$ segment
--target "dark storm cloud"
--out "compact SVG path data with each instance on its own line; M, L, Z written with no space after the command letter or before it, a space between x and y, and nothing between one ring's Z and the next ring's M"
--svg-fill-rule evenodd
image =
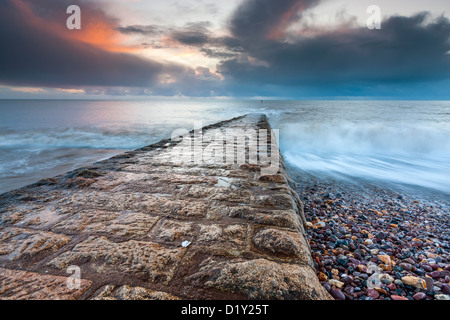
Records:
M96 0L0 0L0 85L69 88L90 87L93 93L106 94L162 94L209 95L210 91L233 95L297 95L300 88L318 95L343 95L388 94L395 91L407 96L405 88L416 91L422 88L433 89L431 81L441 81L442 90L450 80L450 21L445 17L433 18L426 12L410 17L395 16L384 19L381 30L372 30L343 23L334 30L305 29L309 25L302 20L306 11L320 4L321 0L244 0L229 19L229 36L219 36L211 30L211 23L203 21L190 23L183 26L167 25L142 25L120 26L114 17L107 16ZM129 53L120 53L104 46L82 42L66 29L64 34L33 20L36 16L64 28L67 18L66 7L78 3L83 9L83 22L96 21L103 23L120 35L133 35L144 47L161 48L173 46L195 48L206 57L219 59L218 69L226 81L219 81L217 75L205 69L191 68L141 58ZM32 17L25 11L16 5L23 2L31 9ZM92 34L92 38L102 36L101 32ZM302 26L296 33L295 26Z
M207 57L219 59L218 71L233 85L233 81L257 86L261 84L280 86L310 86L323 87L343 85L366 85L444 80L450 77L450 55L446 54L450 49L450 25L448 19L443 17L432 20L427 13L421 13L411 17L396 16L385 19L380 30L370 30L364 27L351 27L343 21L343 28L338 28L334 31L315 30L315 36L306 36L301 33L289 35L289 41L286 41L285 32L293 22L301 22L304 12L319 4L320 0L247 0L240 5L229 20L230 36L217 37L208 29L209 23L194 23L181 27L159 27L153 26L127 27L126 30L149 35L161 34L181 45L196 47Z
M119 27L116 29L120 32L124 34L138 34L150 36L158 36L162 35L166 33L166 30L160 26L156 25L132 25L134 26Z
M210 22L197 22L193 23L189 23L182 27L155 25L135 25L116 28L118 31L125 34L135 34L158 38L167 37L181 44L184 44L190 46L201 46L210 42L212 35L208 28L210 26Z
M321 0L279 0L275 1L269 0L246 0L238 8L232 17L230 28L232 33L238 38L257 39L268 35L278 27L282 27L297 19L301 12L318 4Z
M189 23L183 28L174 28L168 35L171 39L176 41L181 44L189 46L202 46L209 43L213 37L212 33L210 32L208 28L211 24L208 22L196 22L194 23Z
M185 68L174 65L167 65L135 56L131 54L112 52L62 35L50 28L39 28L33 22L35 11L32 16L27 10L30 6L20 7L21 1L3 0L0 4L0 40L2 44L2 50L0 50L0 83L9 85L22 86L66 87L89 86L118 86L141 87L155 85L160 74L170 73L176 76L186 72ZM66 7L65 1L45 1L40 2L38 16L49 19L52 12L62 12L64 17ZM88 7L88 3L83 2L83 18L88 16L98 9ZM61 10L51 10L50 6L56 7ZM65 28L65 19L60 21ZM23 2L28 5L33 2Z
M176 31L171 34L171 38L176 41L182 44L190 46L202 46L210 42L209 36L203 32L195 31Z
M210 52L210 48L219 48L223 53L225 49L230 52L241 52L244 50L240 40L236 38L226 36L224 37L217 37L213 35L209 32L203 31L191 31L181 31L173 32L170 36L171 39L181 44L189 46L199 47L205 52Z
M210 49L213 48L219 48L222 53L225 49L230 52L241 52L244 50L241 43L241 40L233 37L226 36L222 37L218 37L214 36L211 32L207 31L201 31L179 30L170 34L170 39L171 39L183 45L197 47L201 48L203 52L211 52Z
M206 56L212 58L216 58L222 60L230 59L238 56L238 54L225 51L218 49L201 48L200 51L201 52Z
M450 21L444 17L432 20L426 12L410 17L393 16L383 22L381 30L370 30L364 27L322 32L312 37L303 36L300 32L287 42L283 36L287 20L301 19L302 10L316 4L318 1L280 1L281 7L277 8L278 1L264 0L248 0L237 9L231 20L231 29L235 38L242 44L244 52L237 57L223 61L219 65L219 71L228 79L247 83L285 86L308 85L322 86L363 83L384 84L442 80L450 78L450 57L447 53L450 49Z
M119 32L126 34L135 34L145 36L147 41L141 44L147 48L156 48L160 49L166 47L183 45L182 46L196 47L206 57L224 60L230 59L238 56L238 53L243 51L242 45L240 40L234 37L228 36L216 36L213 32L209 30L211 23L206 21L189 23L182 27L154 25L135 25L116 28Z

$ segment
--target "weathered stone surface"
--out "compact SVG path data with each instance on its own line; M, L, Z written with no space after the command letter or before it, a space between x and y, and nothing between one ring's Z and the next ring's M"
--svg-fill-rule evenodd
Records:
M324 288L320 286L316 286L316 277L312 268L295 264L278 263L262 259L247 261L241 261L219 262L210 259L199 269L201 270L187 279L195 283L206 279L206 285L217 289L245 294L251 299L262 299L266 300L275 299L279 300L288 299L303 299L307 300L316 299L328 299L328 295Z
M259 178L260 181L277 183L281 183L282 184L287 182L286 178L282 175L261 175Z
M4 268L0 298L85 299L261 299L331 299L316 277L304 228L306 224L301 201L293 189L277 147L267 144L273 158L280 161L273 172L268 172L267 154L260 150L250 155L250 141L238 136L229 150L237 150L236 156L247 161L252 157L259 163L223 162L225 157L217 157L204 162L186 162L197 158L202 148L205 154L215 148L225 148L225 142L217 141L210 145L191 132L191 138L196 148L187 148L179 141L164 140L156 144L132 151L58 177L44 179L30 186L0 196L0 268ZM206 127L202 131L205 136L226 135L231 128L243 133L271 129L264 115L249 115ZM67 291L64 284L66 278L57 276L66 273L69 266L79 266L84 285L82 290L75 292ZM262 148L268 142L260 136L257 140ZM244 141L244 145L237 145L238 140Z
M245 242L247 229L246 226L240 225L220 225L215 224L211 225L200 225L199 236L197 240L200 245L204 245L225 246L229 248L238 248L244 245Z
M54 252L71 241L70 237L64 235L51 233L52 232L37 231L19 228L6 228L0 231L0 258L5 255L9 261L18 260L24 257L31 257L37 255L37 254L47 250L51 253Z
M231 207L229 213L229 217L236 217L250 221L258 224L274 226L296 229L301 229L301 221L299 217L294 210L269 210L271 211L251 207L249 206L241 206L239 207Z
M156 291L147 289L140 287L136 287L124 286L117 288L112 285L107 285L101 289L100 293L93 298L93 300L180 300L180 298L164 292Z
M5 212L1 214L0 218L0 222L3 223L13 224L19 226L46 226L56 222L63 217L63 210L58 210L58 212L51 207L47 207L41 204L27 204L29 203L16 206Z
M276 194L272 195L263 195L256 197L256 199L254 205L256 207L260 207L265 208L272 207L276 209L283 209L281 208L288 209L293 208L296 204L295 205L295 200L288 194Z
M43 275L36 273L0 268L0 300L41 300L45 299L60 300L73 300L77 299L91 286L92 282L84 279L80 279L80 285L79 289L69 289L67 282L68 278L64 277L48 275Z
M191 240L194 236L192 222L185 222L177 221L173 220L163 219L155 229L153 233L155 234L155 239L160 242L167 242L172 243L176 242L179 244L186 240Z
M106 273L115 270L127 273L143 273L148 275L150 281L166 283L170 282L179 263L186 250L182 248L168 249L154 243L134 241L133 240L121 243L115 243L110 241L104 237L90 237L90 238L74 247L71 251L66 252L49 262L49 265L59 269L65 269L72 264L76 266L76 262L85 261L95 262L95 268L98 273Z
M196 224L192 222L171 220L163 218L154 228L149 236L153 239L160 243L180 245L184 241L188 241L192 243L196 246L208 246L234 248L238 248L243 246L246 238L247 226L238 224L229 225L209 224Z
M148 214L137 213L132 211L114 212L99 210L82 210L77 213L62 221L55 225L52 229L57 232L76 233L89 233L87 234L100 233L127 237L133 239L141 237L147 234L160 218L161 217L155 217Z
M271 228L269 229L263 229L259 231L253 236L252 241L258 248L269 251L276 254L280 254L294 257L300 260L304 264L308 264L313 266L310 250L307 251L308 245L301 234L278 229Z

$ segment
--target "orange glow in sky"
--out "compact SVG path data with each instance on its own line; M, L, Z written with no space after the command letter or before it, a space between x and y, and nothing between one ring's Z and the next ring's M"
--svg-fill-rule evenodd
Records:
M84 24L81 30L75 30L70 32L71 38L90 44L108 51L117 52L135 52L140 48L133 46L122 45L124 38L119 32L115 30L116 25L111 25L108 21L104 21L100 19L90 23Z
M36 28L45 29L62 37L67 39L68 38L90 44L107 51L116 52L136 52L140 47L124 45L123 42L126 37L115 29L119 26L111 20L106 19L106 17L96 12L90 12L83 15L82 22L82 26L81 30L68 30L65 24L58 23L50 20L42 19L36 15L26 3L21 0L13 0L13 2L22 13L26 16L28 21Z

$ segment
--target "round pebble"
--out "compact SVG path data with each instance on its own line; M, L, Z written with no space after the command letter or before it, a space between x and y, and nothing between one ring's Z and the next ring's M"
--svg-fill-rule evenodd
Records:
M340 182L335 184L321 181L319 187L317 182L306 180L298 185L297 190L304 200L305 215L309 226L307 232L318 276L323 285L336 300L428 300L444 299L450 295L450 242L449 227L441 217L448 213L450 207L431 206L429 202L422 199L419 201L408 194L393 194L389 189L367 188L363 193L354 186ZM324 196L340 193L340 197L332 199ZM411 277L407 285L402 282L404 277Z

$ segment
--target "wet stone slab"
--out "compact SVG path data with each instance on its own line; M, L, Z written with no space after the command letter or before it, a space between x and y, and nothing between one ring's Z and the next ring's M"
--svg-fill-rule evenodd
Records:
M261 259L247 261L239 260L232 260L219 262L212 259L205 261L199 271L188 278L187 280L195 284L200 283L207 286L227 291L244 293L251 299L274 300L297 299L307 300L328 299L328 294L314 283L310 280L314 278L314 272L312 268L296 264L287 264Z
M122 286L118 288L112 285L107 285L102 287L99 293L92 298L92 300L181 300L178 297L162 292L147 289L140 287Z
M12 261L16 261L25 258L30 258L40 253L46 252L50 254L56 251L71 241L71 238L65 235L42 231L18 228L6 228L1 230L0 231L0 260L5 259Z
M76 300L91 287L92 282L84 279L80 279L79 288L75 288L71 289L67 286L68 278L59 276L45 275L17 270L11 270L0 268L0 300Z
M130 239L138 239L148 234L148 233L160 218L159 217L132 211L124 211L118 212L98 210L88 209L90 210L81 210L77 213L58 223L52 227L52 231L73 234L99 234L112 235L129 238Z
M84 262L92 263L90 267L99 273L108 273L116 271L126 273L135 274L153 283L157 283L162 282L166 284L170 282L186 250L183 248L167 248L158 244L149 242L135 241L134 240L118 243L110 241L105 237L91 237L77 245L71 250L60 255L48 263L48 265L58 269L64 270L73 265L78 265Z
M144 148L111 158L57 177L44 179L30 186L0 195L0 299L76 299L131 300L214 299L328 299L329 295L321 286L314 272L309 246L305 234L305 219L301 202L293 188L276 145L259 136L254 139L248 133L271 129L265 115L248 115L202 128L202 134L210 138L202 141L194 131L177 141L166 140ZM80 269L81 288L74 290L67 287L68 268ZM247 137L236 136L228 150L224 139L207 143L212 136L228 136L230 128L240 133L247 130ZM227 154L218 152L236 149L236 155L247 162L227 161ZM215 155L207 161L194 161L200 154ZM268 167L278 160L275 171L268 172ZM191 141L194 147L186 149L185 141ZM268 156L272 156L272 163L267 163ZM252 149L255 142L259 149Z

